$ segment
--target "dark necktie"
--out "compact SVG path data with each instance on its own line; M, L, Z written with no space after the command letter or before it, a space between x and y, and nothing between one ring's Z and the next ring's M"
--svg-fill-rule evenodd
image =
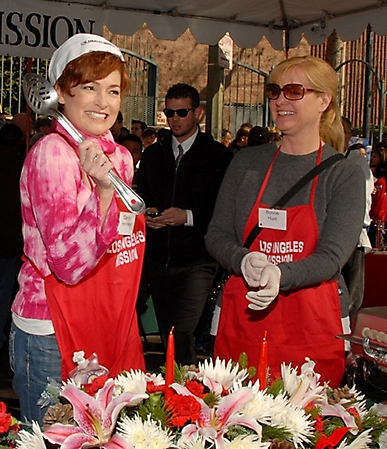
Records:
M182 145L179 144L178 146L178 150L179 152L177 157L175 161L175 165L177 169L179 165L182 157L183 155L183 149Z

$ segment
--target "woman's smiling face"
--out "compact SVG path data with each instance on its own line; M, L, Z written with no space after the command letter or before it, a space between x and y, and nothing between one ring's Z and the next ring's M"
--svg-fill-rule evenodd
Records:
M300 100L290 100L286 99L283 93L275 100L270 100L270 109L273 120L284 135L295 135L300 131L304 132L308 130L315 130L319 125L322 112L328 107L331 99L330 95L307 91L305 91L304 97ZM306 89L314 89L310 82L300 69L295 68L284 73L280 78L278 84L282 87L287 84L295 83L300 84Z
M79 85L70 89L70 95L59 90L59 103L63 105L64 113L69 120L84 134L97 137L107 132L113 125L115 121L121 105L121 74L117 71L112 71L106 78Z

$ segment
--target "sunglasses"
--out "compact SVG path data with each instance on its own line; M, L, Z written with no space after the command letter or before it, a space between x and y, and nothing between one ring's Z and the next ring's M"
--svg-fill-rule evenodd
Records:
M303 99L306 92L315 92L315 89L309 89L304 87L300 84L292 83L284 85L282 88L277 84L270 83L266 85L266 93L267 97L271 100L275 100L279 98L282 91L285 98L290 101L299 100Z
M180 109L175 109L177 110L171 109L164 109L163 111L165 115L167 118L171 118L173 117L175 113L179 116L177 117L183 118L187 117L188 113L192 110L192 111L196 109L194 108L184 108Z

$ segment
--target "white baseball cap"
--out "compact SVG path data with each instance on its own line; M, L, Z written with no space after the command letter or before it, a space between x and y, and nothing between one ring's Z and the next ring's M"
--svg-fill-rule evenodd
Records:
M54 85L61 75L69 62L87 53L94 51L99 51L108 52L120 57L121 61L125 61L120 49L100 35L82 33L74 35L67 40L57 49L56 49L51 58L49 66L49 79L52 85Z

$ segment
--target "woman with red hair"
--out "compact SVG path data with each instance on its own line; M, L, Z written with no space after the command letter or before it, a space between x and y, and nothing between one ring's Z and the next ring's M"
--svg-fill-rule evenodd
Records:
M58 94L60 109L85 139L80 144L54 119L50 133L39 140L27 156L21 177L21 192L25 262L22 267L19 278L20 289L13 305L13 322L10 341L11 366L14 370L13 386L20 400L22 419L41 421L45 411L37 403L49 380L65 380L76 366L73 360L74 352L83 350L88 359L94 352L113 377L123 370L144 369L144 361L135 308L144 251L144 217L131 214L116 193L107 174L113 169L129 184L133 175L132 157L126 149L115 142L110 130L119 112L122 98L127 91L129 81L123 56L118 48L99 35L79 34L69 39L53 53L49 68L49 77Z

